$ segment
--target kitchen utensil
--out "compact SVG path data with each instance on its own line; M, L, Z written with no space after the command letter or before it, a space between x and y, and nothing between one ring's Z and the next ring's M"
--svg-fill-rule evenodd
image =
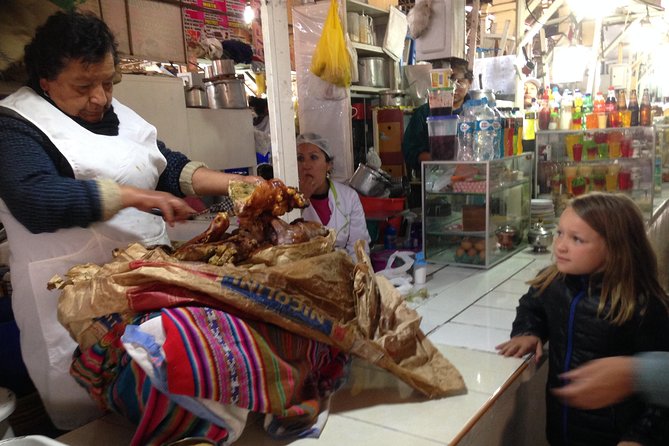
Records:
M375 45L375 37L373 25L373 20L371 16L370 16L363 13L359 15L359 42L370 45Z
M223 201L214 204L203 210L190 215L188 219L193 220L200 216L208 214L213 214L221 212L227 212L229 216L235 215L234 204L233 206L232 200L227 197L223 197ZM150 208L152 209L148 212L154 215L162 217L164 212L159 208Z
M382 57L362 57L358 59L358 65L359 79L358 84L362 86L375 87L388 87L387 72L386 59Z
M517 228L513 226L509 225L503 225L498 228L495 232L498 242L500 250L513 250L520 242Z
M380 100L379 105L383 107L400 106L405 105L405 93L401 90L383 90L379 92L379 96Z
M235 64L233 59L218 59L216 60L212 60L212 72L213 76L235 75Z
M247 99L243 80L236 78L229 78L227 79L218 79L212 82L207 82L205 85L208 103L209 108L218 109L239 109L248 107Z
M537 222L529 229L528 234L528 240L529 244L533 247L534 252L546 252L548 247L552 245L553 239L553 233L549 230L544 227L542 222Z
M361 162L353 175L349 180L349 185L360 193L366 196L372 196L377 197L383 195L387 189L391 186L390 180L379 171L372 168Z
M185 87L185 98L187 107L202 108L208 108L208 103L207 98L205 90L203 86L195 86L191 87Z
M359 18L359 14L350 11L347 15L347 28L350 40L354 42L360 42L359 22L360 24Z

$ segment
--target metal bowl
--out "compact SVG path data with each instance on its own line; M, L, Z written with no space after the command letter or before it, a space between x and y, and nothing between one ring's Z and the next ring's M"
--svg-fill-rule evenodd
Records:
M533 247L534 252L546 252L548 248L552 245L553 241L553 232L545 228L541 222L537 222L532 226L528 232L528 240L529 244Z

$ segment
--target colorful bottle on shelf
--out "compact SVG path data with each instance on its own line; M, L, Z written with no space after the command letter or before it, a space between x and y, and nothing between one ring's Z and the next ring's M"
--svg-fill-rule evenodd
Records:
M618 111L620 126L623 127L630 127L631 115L630 111L628 110L625 91L624 89L621 89L619 93L617 103Z
M611 128L620 127L620 123L618 111L617 101L614 87L610 86L608 90L607 98L605 102L605 110L607 117L607 123L606 127Z
M565 90L560 105L559 130L569 130L571 129L573 110L573 98L569 90Z
M597 127L596 116L593 109L594 108L592 95L587 92L583 98L582 113L582 129L591 129Z
M639 116L639 125L644 126L651 126L651 107L649 93L647 87L643 91L642 99L640 107Z
M630 93L630 97L629 101L628 110L630 113L630 126L634 127L639 125L639 113L640 109L637 97L637 93L636 89L632 89Z
M571 128L573 130L579 130L582 128L583 112L583 98L579 89L575 89L573 97L572 123Z
M597 121L597 127L593 128L606 128L607 119L606 115L605 104L605 100L601 92L597 92L594 99L593 104L593 111L596 117Z

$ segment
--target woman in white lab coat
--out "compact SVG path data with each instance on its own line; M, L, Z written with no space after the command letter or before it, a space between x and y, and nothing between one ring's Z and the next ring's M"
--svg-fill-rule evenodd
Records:
M354 246L355 242L360 239L366 241L366 249L369 253L370 236L367 229L364 211L356 191L347 185L334 181L329 178L333 165L333 157L327 141L319 135L314 133L303 133L297 137L297 148L298 170L300 190L310 201L310 206L302 211L302 217L308 221L316 221L336 231L336 247L344 249L355 259Z

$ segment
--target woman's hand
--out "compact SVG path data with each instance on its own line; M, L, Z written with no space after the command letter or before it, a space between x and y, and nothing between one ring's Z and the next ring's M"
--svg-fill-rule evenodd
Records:
M154 209L160 209L164 220L172 227L176 221L182 221L187 219L196 212L186 201L166 192L144 189L128 186L120 186L121 196L121 201L123 208L134 207L142 211L150 212Z
M312 196L319 185L311 175L306 175L299 178L299 191L303 194L305 198L309 199Z
M591 410L611 405L619 402L630 396L634 391L634 358L621 356L603 358L591 361L577 368L561 374L560 378L567 382L563 387L551 389L555 395L568 405L578 408Z
M538 362L542 356L543 352L543 346L541 340L538 336L530 335L524 335L520 336L517 336L504 343L500 344L495 347L502 356L509 357L522 357L534 351L535 355L534 362Z

